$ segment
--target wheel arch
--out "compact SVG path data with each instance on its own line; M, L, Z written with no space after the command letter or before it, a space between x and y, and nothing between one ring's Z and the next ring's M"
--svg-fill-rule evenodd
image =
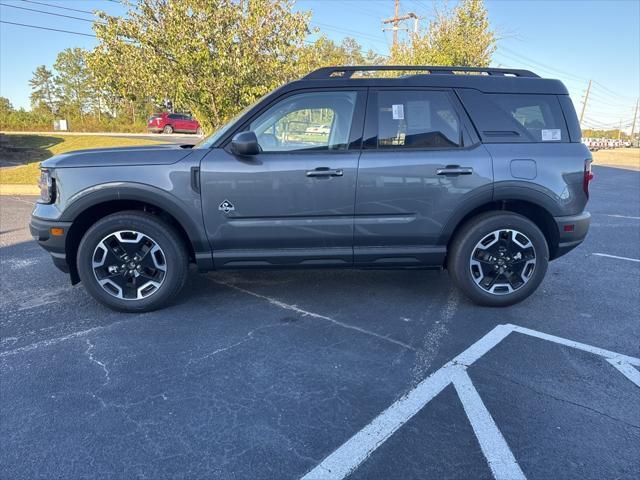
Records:
M178 200L174 198L169 194L154 187L143 185L127 185L119 184L110 186L94 187L91 192L78 194L61 215L60 220L72 222L65 243L65 253L70 272L72 283L79 282L76 260L77 248L84 234L95 222L106 216L120 211L131 210L143 211L157 215L174 227L183 240L188 250L190 260L196 262L201 269L212 269L211 253L203 226L198 224L188 212L186 206L180 205Z
M450 221L445 228L446 232L443 241L447 246L447 251L457 234L466 223L479 214L490 211L501 211L517 213L532 221L542 232L547 242L549 250L550 260L555 258L558 250L559 242L559 234L553 213L545 207L529 199L515 198L504 198L506 199L494 200L476 205L465 212L458 212Z

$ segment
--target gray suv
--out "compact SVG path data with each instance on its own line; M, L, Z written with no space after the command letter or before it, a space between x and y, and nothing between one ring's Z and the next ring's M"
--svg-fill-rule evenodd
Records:
M103 304L120 311L147 311L165 305L181 291L191 262L201 270L221 269L350 267L355 268L446 268L461 291L478 305L505 306L521 301L534 292L546 273L548 262L564 254L584 241L591 217L585 210L591 177L591 154L581 142L579 124L567 90L560 81L542 78L526 70L452 67L366 67L324 67L267 95L196 146L159 146L76 151L54 157L42 163L41 194L30 223L31 233L52 256L55 264Z

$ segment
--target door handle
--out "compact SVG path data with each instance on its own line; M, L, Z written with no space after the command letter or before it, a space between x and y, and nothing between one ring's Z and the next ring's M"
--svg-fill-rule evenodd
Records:
M473 173L473 168L469 167L462 167L454 165L444 167L436 170L436 175L449 175L453 176L462 175L469 175Z
M306 172L306 177L328 177L343 176L344 173L342 169L331 169L327 167L319 167L315 169Z

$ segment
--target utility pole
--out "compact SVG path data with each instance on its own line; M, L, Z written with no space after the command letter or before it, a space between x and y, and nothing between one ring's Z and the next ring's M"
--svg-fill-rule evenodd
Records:
M383 27L382 31L393 30L393 37L392 50L396 50L398 43L398 30L409 30L405 27L400 28L400 23L407 20L414 18L414 33L417 33L418 23L419 17L415 13L411 12L403 15L399 15L400 4L400 0L394 0L394 17L383 20L382 23L386 25L391 23L393 26L389 28L385 28Z
M631 133L631 140L633 143L634 137L635 129L639 106L640 99L637 99L636 106L633 119Z
M619 141L621 138L622 121L622 118L619 123L618 138Z
M581 126L582 124L584 115L588 98L592 84L592 80L589 80L588 87L586 91L580 116L579 122Z

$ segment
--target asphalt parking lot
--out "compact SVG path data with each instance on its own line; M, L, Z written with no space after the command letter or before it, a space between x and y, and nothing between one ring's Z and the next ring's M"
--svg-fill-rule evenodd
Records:
M30 237L26 226L34 198L1 196L0 237L1 276L0 295L0 478L291 479L295 478L408 479L429 478L640 479L640 369L640 209L640 171L596 166L589 209L593 215L590 234L582 246L552 264L539 291L520 305L504 309L479 308L457 295L444 271L262 271L193 273L179 301L165 310L146 314L117 314L96 304L79 285L73 288Z

